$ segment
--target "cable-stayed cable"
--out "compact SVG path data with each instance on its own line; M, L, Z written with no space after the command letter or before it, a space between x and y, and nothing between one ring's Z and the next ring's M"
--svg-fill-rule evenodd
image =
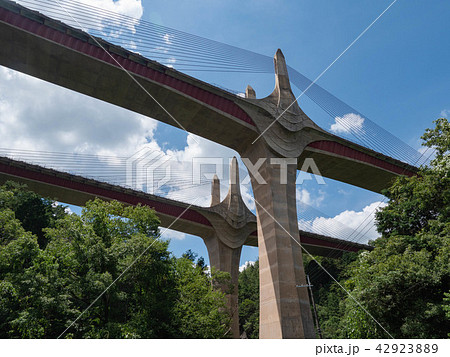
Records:
M74 0L68 0L56 2L49 0L19 0L20 3L74 26L72 16L93 35L104 39L112 43L118 44L131 51L137 52L151 59L155 59L166 65L189 72L194 71L261 73L273 73L273 59L270 57L160 25L119 14ZM308 88L305 94L331 117L331 122L325 130L337 129L334 133L368 148L408 163L415 162L418 155L417 151L371 121L359 112L346 104L291 67L288 67L292 83L302 91ZM62 3L63 9L58 3Z

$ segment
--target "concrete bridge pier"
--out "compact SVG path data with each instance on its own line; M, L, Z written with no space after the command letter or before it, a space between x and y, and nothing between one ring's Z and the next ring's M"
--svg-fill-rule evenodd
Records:
M238 284L239 266L242 247L234 248L236 249L231 248L222 242L218 235L214 235L204 239L204 241L208 251L211 269L214 269L230 273L231 277L231 283L233 284L232 291L230 291L228 286L223 286L222 289L227 293L228 305L232 320L231 327L232 338L240 338L238 303Z
M238 298L238 284L239 266L242 247L247 239L254 231L255 216L249 211L242 199L240 191L238 167L236 158L233 158L230 167L230 184L228 193L224 200L220 202L220 182L216 175L212 183L212 197L210 210L204 213L211 223L213 227L213 233L202 237L207 248L211 267L221 271L228 272L231 276L231 281L233 288L230 293L228 285L222 287L227 294L228 300L228 304L232 317L232 334L233 338L239 338L240 334L239 327Z
M276 81L274 92L264 99L257 99L254 91L249 86L245 99L100 39L100 44L93 44L88 34L12 2L0 0L0 64L7 67L63 87L133 111L175 126L174 118L188 131L236 150L243 159L250 157L254 165L261 159L297 158L297 167L304 158L313 158L324 176L377 192L387 187L394 177L405 174L411 176L418 172L416 168L322 130L299 107L291 90L285 59L280 50L274 57ZM298 238L295 198L294 175L289 168L287 175L287 185L280 184L282 171L278 164L266 161L257 169L268 183L261 185L252 172L252 182L256 200L261 262L261 337L312 337L312 324L306 304L307 298L300 291L295 298L294 285L304 282L300 252L295 242ZM51 196L64 202L81 205L91 198L117 199L128 204L142 203L159 210L160 217L165 226L203 237L209 247L212 264L237 275L237 259L232 258L243 245L245 236L255 231L256 219L246 211L239 195L229 193L227 199L208 208L192 207L176 202L94 181L45 169L17 163L13 165L2 163L0 178L20 178L32 187L42 190L45 196ZM309 236L309 249L333 249L343 243ZM174 218L185 209L193 218ZM145 89L137 85L122 70L127 70ZM170 114L161 109L160 105L169 110Z
M261 136L250 144L240 153L250 173L257 213L258 240L260 264L260 338L315 338L314 327L307 290L295 286L306 284L298 227L296 205L296 189L295 185L298 160L307 145L314 140L314 132L321 131L301 110L291 89L286 63L282 53L279 49L274 58L276 83L274 91L267 98L257 99L254 91L249 85L246 90L246 100L254 106L244 107L259 129ZM254 110L255 106L261 109Z
M306 285L297 219L295 182L296 176L296 165L286 165L283 169L283 164L279 163L278 158L273 158L262 141L247 152L247 156L252 162L257 162L258 158L267 158L258 171L259 175L251 175L254 198L256 203L260 268L260 338L315 338L314 328L307 289L297 288L296 285ZM276 164L271 163L271 159L275 159Z

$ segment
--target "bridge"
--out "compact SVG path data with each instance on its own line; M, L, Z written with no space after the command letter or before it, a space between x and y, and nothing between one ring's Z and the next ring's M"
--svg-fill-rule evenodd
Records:
M219 217L222 213L213 207L227 200L220 201L219 197L220 189L217 178L212 183L212 198L211 207L197 206L113 184L63 172L0 156L0 185L10 180L24 184L31 190L46 197L69 204L83 207L87 201L99 198L106 200L116 200L125 204L132 205L142 204L153 208L161 221L161 226L204 238L210 236L214 231L211 217L215 215ZM354 242L305 231L299 230L300 240L310 253L320 256L327 256L331 253L340 255L344 252L357 252L363 249L372 250L371 246ZM242 245L258 246L256 219L255 215L250 211L246 211L247 219L245 233L246 237ZM230 184L229 196L235 197L243 203L239 188L234 184ZM239 265L232 267L237 270ZM231 212L235 209L226 209ZM228 245L234 245L230 241Z
M298 230L295 196L296 173L306 158L312 158L324 176L379 193L398 175L414 175L417 171L415 166L328 132L316 125L300 108L291 89L287 65L282 52L278 50L274 58L276 80L274 92L265 98L257 99L254 90L248 85L244 98L187 75L61 22L6 0L0 0L0 64L10 68L153 118L188 131L236 150L243 157L250 172L257 213L256 220L242 204L237 187L232 188L224 202L217 202L217 189L213 191L214 205L208 209L183 204L81 178L69 177L34 167L21 167L18 163L2 161L2 176L19 178L44 195L57 197L67 203L82 204L88 199L97 196L133 204L144 203L156 209L164 226L171 226L174 217L183 216L172 225L174 229L201 236L205 240L212 262L225 256L235 262L237 256L225 251L247 244L254 245L258 242L260 261L260 337L265 338L311 338L315 336L307 291L295 287L306 284L301 252L308 245L316 252L332 249L335 242L331 238L312 236ZM231 219L238 212L243 221ZM246 227L245 239L241 235L242 227ZM220 269L226 263L216 262Z
M233 311L233 321L232 332L235 337L239 337L238 302L238 292L237 288L241 250L243 245L258 246L256 219L253 213L248 210L243 201L237 184L230 182L229 192L224 200L220 202L220 184L217 177L212 182L211 207L196 206L112 184L79 176L0 156L0 185L10 180L24 184L33 191L55 200L78 206L84 206L87 201L99 198L106 200L115 200L130 205L145 205L154 209L160 219L162 227L168 228L201 237L204 241L207 247L211 265L220 270L230 273L235 290L229 297L230 310ZM336 258L346 252L357 252L363 249L372 250L371 246L299 230L300 242L311 254L327 257L331 255ZM238 176L237 161L233 160L231 170Z

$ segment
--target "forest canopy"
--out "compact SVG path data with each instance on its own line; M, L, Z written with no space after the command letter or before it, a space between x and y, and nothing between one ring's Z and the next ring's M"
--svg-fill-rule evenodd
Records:
M435 127L427 130L422 137L424 146L431 149L423 154L428 155L434 150L435 156L428 166L421 168L416 176L410 177L399 176L383 194L388 198L388 204L376 213L376 224L380 237L371 243L374 248L371 252L362 251L357 254L345 254L339 259L315 257L361 305L361 307L308 256L304 257L306 275L310 274L321 330L324 338L388 338L390 334L395 338L447 338L450 330L450 125L447 119L443 118L434 121ZM256 302L259 298L259 291L246 287L240 294L241 331L246 331L252 337L257 337L257 325ZM242 272L239 281L240 287L250 280L250 287L257 286L258 275L250 267Z
M56 338L66 331L62 337L69 338L221 338L230 336L230 316L226 306L226 297L214 282L219 275L221 283L230 277L223 273L208 273L203 258L196 259L196 255L190 252L177 259L168 250L168 242L159 237L159 220L153 210L139 205L135 207L125 206L115 201L105 202L97 199L86 204L80 215L68 214L62 206L29 191L25 187L9 181L0 188L0 338Z

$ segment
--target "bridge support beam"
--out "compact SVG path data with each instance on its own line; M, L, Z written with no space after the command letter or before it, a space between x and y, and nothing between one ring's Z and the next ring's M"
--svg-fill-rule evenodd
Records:
M295 287L306 283L299 236L296 205L296 186L297 160L310 142L314 141L314 129L320 130L301 110L291 89L286 62L282 53L279 49L274 58L276 80L274 92L266 98L256 99L255 92L250 86L246 87L246 100L261 109L255 110L248 106L247 111L262 134L240 153L250 172L257 213L258 240L260 265L260 338L315 338L314 327L307 289Z
M204 239L208 252L211 269L214 269L230 273L231 278L231 282L233 285L231 293L226 285L222 287L227 294L227 301L232 320L231 325L232 338L240 338L238 303L238 284L239 268L242 246L234 249L224 244L216 234L212 236Z
M251 162L255 163L261 158L266 159L258 171L260 176L251 175L253 191L256 204L257 216L260 276L260 338L315 338L314 328L307 289L295 287L298 285L306 285L297 220L295 178L296 180L296 165L286 165L287 171L283 170L283 165L271 163L271 154L263 141L256 143L245 155ZM283 182L285 174L286 182Z
M239 266L242 247L247 239L254 231L255 216L248 209L242 199L240 187L237 159L233 158L230 165L230 183L228 193L224 200L220 202L220 182L217 176L214 177L212 184L211 197L211 206L208 211L203 213L211 223L213 228L214 233L207 236L202 237L207 248L211 267L230 274L233 287L231 293L228 286L222 287L227 294L228 301L228 305L232 319L231 329L233 338L240 338L239 324L238 301L238 286Z

